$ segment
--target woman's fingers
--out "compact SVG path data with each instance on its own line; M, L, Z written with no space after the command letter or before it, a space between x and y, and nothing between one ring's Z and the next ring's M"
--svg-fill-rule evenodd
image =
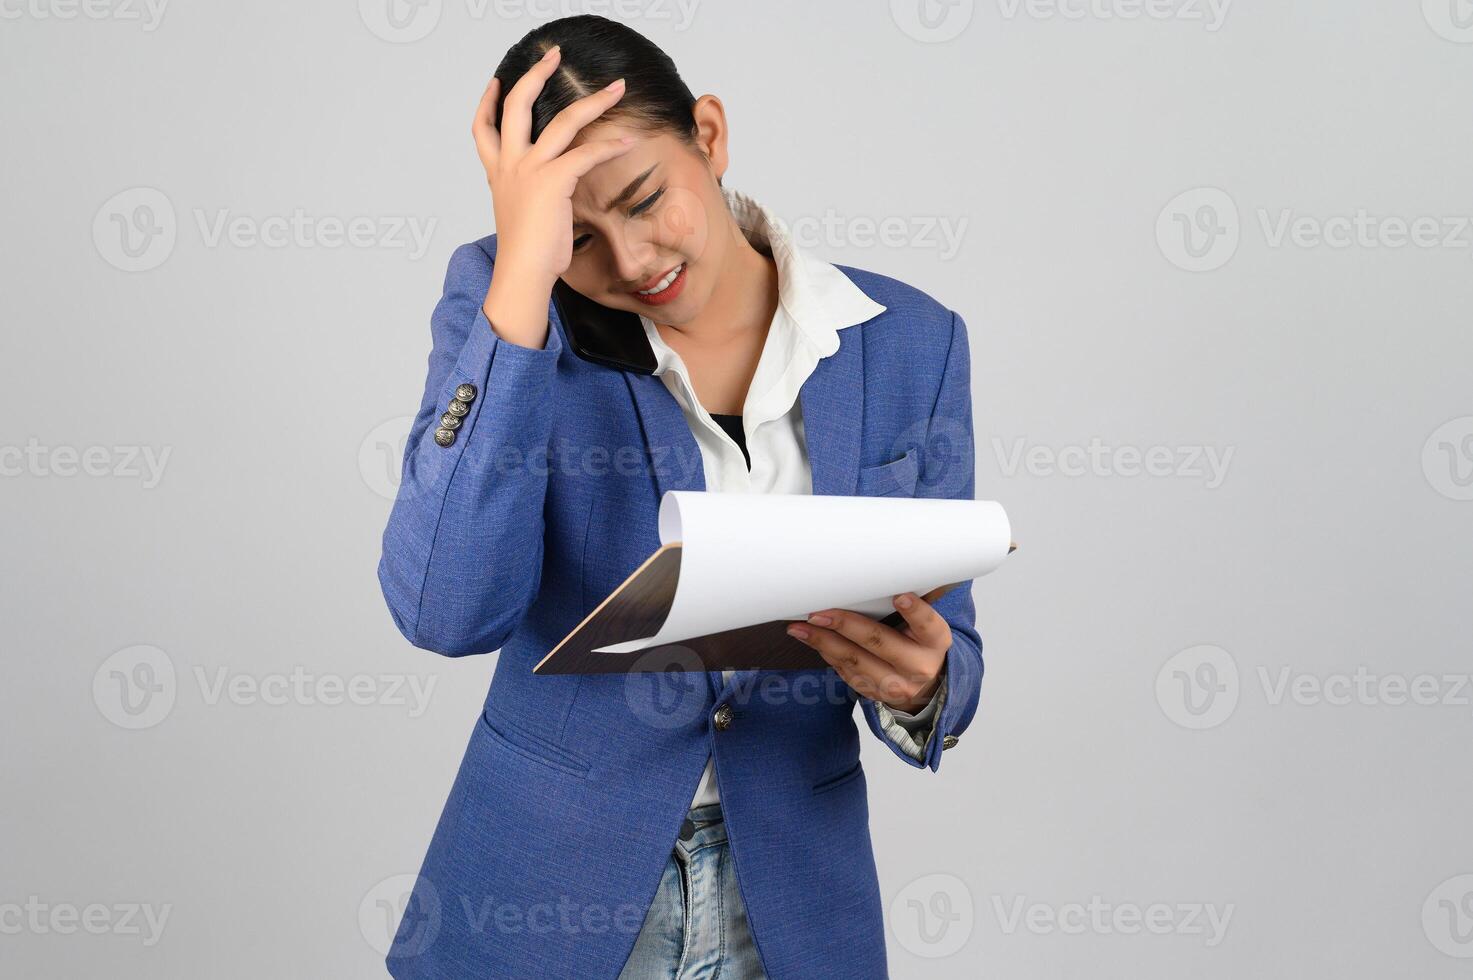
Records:
M942 615L924 598L912 592L897 594L894 604L906 623L908 634L915 642L928 649L939 649L945 652L951 645L952 639L950 626Z
M936 657L918 642L905 636L891 627L868 616L842 609L827 609L813 615L829 619L828 623L817 622L865 650L885 663L890 670L909 678L930 676L926 673Z
M809 634L800 638L816 649L853 689L863 695L901 706L917 700L927 691L932 690L944 666L952 636L949 624L927 601L910 592L896 596L896 606L906 623L904 634L871 617L843 609L827 609L810 616L810 623L797 626Z
M556 163L560 174L568 181L574 182L600 163L626 152L631 139L596 140L564 153L580 131L618 101L625 89L622 79L565 107L544 130L535 144L530 142L531 108L547 80L559 65L560 49L554 47L513 85L502 106L501 127L495 125L496 104L501 82L493 76L477 108L472 128L479 155L489 177L501 166L525 157L541 163Z
M829 609L810 617L810 623L791 626L808 635L799 637L818 652L857 693L895 705L908 705L933 687L944 663L947 647L929 648L868 616L846 610Z
M809 626L806 640L855 692L864 697L895 703L902 703L914 697L920 686L910 683L893 669L891 665L851 640L831 630Z
M559 48L553 47L515 83L507 95L502 108L501 137L501 150L504 158L519 159L530 147L531 108L546 81L558 67L560 56Z
M593 168L601 163L626 153L632 146L635 141L634 137L626 136L589 142L563 153L552 166L569 179L575 182Z
M494 119L497 96L500 86L499 79L493 76L485 90L476 111L472 125L472 133L481 162L489 174L494 170L500 155L500 138L496 128Z
M550 161L565 151L582 129L597 119L620 100L625 91L624 80L619 78L612 84L574 102L562 109L543 130L529 152L529 156L545 161Z

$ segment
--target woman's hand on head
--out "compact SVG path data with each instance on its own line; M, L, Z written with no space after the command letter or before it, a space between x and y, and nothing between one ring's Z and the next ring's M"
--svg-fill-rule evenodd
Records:
M927 705L938 688L952 641L952 631L944 617L922 598L910 592L897 595L894 601L906 624L900 631L866 615L843 609L825 609L810 615L807 623L790 625L787 632L814 648L855 692L899 710L914 713Z
M560 53L555 47L512 86L503 105L500 131L494 121L501 80L493 77L487 86L473 119L472 134L492 192L498 240L498 266L505 262L533 284L550 290L556 279L568 270L572 255L572 197L580 177L599 164L629 151L628 138L590 141L568 150L579 132L617 102L623 93L623 81L573 102L558 113L533 143L530 138L532 107L548 78L558 69Z

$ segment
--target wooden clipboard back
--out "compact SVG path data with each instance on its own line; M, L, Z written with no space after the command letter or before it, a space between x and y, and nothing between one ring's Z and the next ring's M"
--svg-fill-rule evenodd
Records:
M681 542L665 543L620 584L532 669L535 674L584 674L671 671L697 672L725 669L815 669L827 665L814 649L785 633L792 620L781 619L626 653L594 652L600 647L656 634L663 625L673 603L681 562ZM930 603L961 583L951 583L932 590L922 597ZM904 618L896 610L879 621L900 629Z

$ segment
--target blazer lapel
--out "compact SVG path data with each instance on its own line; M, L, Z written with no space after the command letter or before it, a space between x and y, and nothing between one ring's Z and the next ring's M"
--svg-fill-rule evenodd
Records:
M623 375L631 391L645 436L657 504L668 490L705 490L704 467L699 465L700 451L679 404L659 376L623 371Z
M799 398L804 426L804 435L812 476L812 494L817 495L852 495L856 489L860 462L860 439L863 410L863 364L858 330L839 334L844 340L836 352L819 360L813 371L800 388Z

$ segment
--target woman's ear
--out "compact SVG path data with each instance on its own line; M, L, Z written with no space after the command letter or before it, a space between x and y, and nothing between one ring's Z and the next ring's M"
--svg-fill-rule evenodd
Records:
M724 106L718 97L706 93L697 99L692 110L697 129L696 136L697 145L710 164L719 182L728 166L727 138L728 130Z

